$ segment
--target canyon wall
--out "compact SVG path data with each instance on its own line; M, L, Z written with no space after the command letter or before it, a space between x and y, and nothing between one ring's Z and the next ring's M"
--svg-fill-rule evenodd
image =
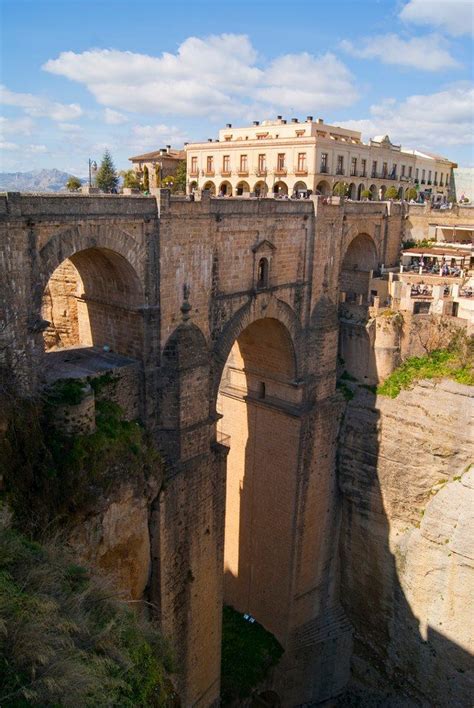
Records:
M341 432L339 463L339 483L342 494L341 563L341 601L355 628L355 647L352 665L353 687L377 694L396 694L407 705L444 706L468 706L473 693L472 651L474 559L472 524L474 513L474 469L472 465L472 424L474 389L449 381L434 382L421 381L412 390L404 391L395 399L375 395L365 388L355 387L355 396L348 404Z

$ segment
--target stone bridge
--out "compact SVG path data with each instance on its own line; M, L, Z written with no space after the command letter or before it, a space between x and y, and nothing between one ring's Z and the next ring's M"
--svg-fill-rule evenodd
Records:
M161 190L156 197L126 196L31 196L12 193L0 198L2 365L12 369L19 389L26 395L35 394L58 369L58 358L76 348L92 356L105 350L136 364L136 410L167 459L167 480L150 517L151 575L146 592L158 609L163 632L172 639L179 670L179 686L184 706L210 706L219 698L221 617L223 602L252 615L279 638L286 651L271 685L286 706L313 703L338 694L348 677L352 634L338 603L338 505L334 458L342 402L336 388L340 299L350 298L366 304L370 271L397 263L404 216L401 206L382 203L324 204L316 199L294 201L203 198L190 203Z

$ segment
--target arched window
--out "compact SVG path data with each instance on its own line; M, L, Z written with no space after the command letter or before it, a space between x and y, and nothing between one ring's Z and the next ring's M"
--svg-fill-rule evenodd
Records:
M268 281L269 269L268 258L261 258L258 263L257 280L257 288L261 289L268 287Z

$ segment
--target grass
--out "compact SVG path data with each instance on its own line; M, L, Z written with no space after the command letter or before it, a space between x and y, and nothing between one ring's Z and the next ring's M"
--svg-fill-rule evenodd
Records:
M242 615L231 607L225 606L223 610L221 681L221 701L223 706L230 705L234 701L244 699L251 695L253 689L257 687L266 677L270 668L276 665L283 653L283 649L275 637L257 622L251 623L244 619Z
M31 541L9 528L0 528L0 705L4 708L21 708L31 706L75 707L116 706L122 708L138 706L171 706L174 694L168 674L172 669L169 652L161 636L149 621L139 618L125 602L114 597L115 591L84 568L76 564L62 543L52 541L42 544Z
M467 358L462 356L457 348L442 350L436 350L422 357L411 357L406 360L381 384L377 388L377 393L392 398L397 397L401 390L409 389L418 381L424 379L434 379L449 378L466 385L474 385L474 375L472 350Z

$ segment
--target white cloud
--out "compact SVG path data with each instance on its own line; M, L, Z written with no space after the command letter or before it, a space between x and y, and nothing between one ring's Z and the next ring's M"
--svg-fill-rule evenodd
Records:
M56 121L66 121L78 118L83 112L79 104L64 104L52 101L47 98L38 96L28 93L18 93L11 91L4 86L0 86L0 100L6 105L15 106L21 108L29 115L35 117L48 117Z
M119 125L124 123L128 121L128 118L124 114L106 107L104 111L104 120L106 124L111 125Z
M356 57L370 59L378 59L387 64L415 67L421 71L438 71L458 66L457 62L449 53L446 40L438 35L434 34L421 37L415 37L408 39L404 39L395 34L386 34L359 39L356 43L346 40L342 41L340 46L343 50Z
M0 143L0 149L6 151L13 151L18 150L20 149L18 144L10 142L3 141L1 142Z
M31 118L25 117L13 119L7 118L3 116L0 116L0 135L7 135L12 134L16 135L21 134L26 135L30 135L34 127L34 122Z
M175 146L180 145L189 138L177 128L168 126L163 124L155 125L135 125L132 129L132 149L141 150L145 150L149 148L158 149L168 144Z
M280 56L266 66L257 66L257 53L246 35L223 34L202 39L190 37L181 44L175 54L165 53L158 57L109 49L95 49L79 54L71 51L62 53L44 64L43 69L86 85L99 103L110 108L143 113L193 115L214 115L243 116L255 101L263 101L266 106L305 108L347 106L357 97L350 72L334 55L328 54L318 57L306 53Z
M399 16L403 20L417 24L438 27L451 35L458 36L465 34L474 34L474 28L473 5L471 0L410 0L402 9Z
M83 129L80 125L71 123L59 123L58 126L59 130L63 132L71 134L75 134L82 133Z
M413 95L400 102L390 99L370 107L370 118L341 122L342 126L361 131L365 140L379 134L388 134L393 142L417 148L423 148L435 152L439 152L439 146L472 145L472 130L474 90L471 86L460 85L445 89L433 94L423 95Z
M27 148L28 151L33 154L44 153L48 152L48 148L44 145L38 144L30 144Z

